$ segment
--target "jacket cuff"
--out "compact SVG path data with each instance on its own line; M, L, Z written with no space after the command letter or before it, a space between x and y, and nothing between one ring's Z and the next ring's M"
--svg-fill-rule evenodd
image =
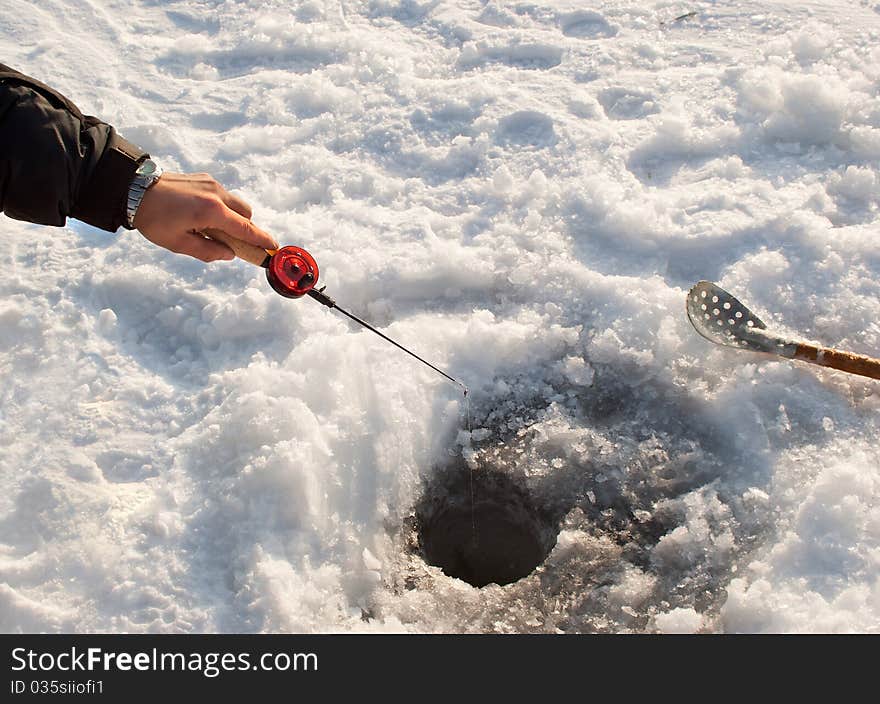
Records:
M111 127L111 132L104 152L93 171L91 177L79 192L76 204L69 215L104 230L114 232L120 227L127 227L127 197L131 182L140 163L149 156L146 152L123 138Z

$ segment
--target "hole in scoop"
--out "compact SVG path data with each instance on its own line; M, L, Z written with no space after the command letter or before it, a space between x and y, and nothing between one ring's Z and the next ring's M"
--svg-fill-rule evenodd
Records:
M514 582L528 575L543 562L556 542L556 528L534 505L528 493L504 472L484 469L475 470L473 474L473 504L471 498L470 469L463 462L444 472L427 491L416 508L419 544L423 557L427 563L441 568L446 575L460 579L476 587L482 587L492 583L503 585Z

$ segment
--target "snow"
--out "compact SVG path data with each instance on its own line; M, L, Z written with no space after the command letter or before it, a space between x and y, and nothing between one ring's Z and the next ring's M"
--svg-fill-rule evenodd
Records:
M283 241L315 254L331 296L470 386L471 435L461 390L379 339L315 303L278 298L257 270L242 262L206 265L155 248L136 233L109 235L76 222L56 230L0 218L0 448L0 628L4 631L121 631L876 632L880 623L880 385L871 380L713 346L690 329L683 295L699 278L717 281L783 334L865 354L880 355L880 5L871 0L636 2L453 0L88 2L0 0L0 59L65 91L85 112L102 116L170 169L210 172L253 204L255 221ZM461 454L510 472L557 521L558 541L541 568L518 583L477 589L425 564L412 548L412 509L439 470Z
M689 634L696 633L702 624L702 617L693 608L676 608L669 612L655 615L655 623L659 632L663 633L684 634Z

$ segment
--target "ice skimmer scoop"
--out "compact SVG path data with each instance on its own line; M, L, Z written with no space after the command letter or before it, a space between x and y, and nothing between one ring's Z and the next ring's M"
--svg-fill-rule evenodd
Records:
M686 306L687 314L693 326L701 336L717 344L794 359L880 380L880 359L788 339L766 328L766 324L735 297L712 282L700 281L688 292Z

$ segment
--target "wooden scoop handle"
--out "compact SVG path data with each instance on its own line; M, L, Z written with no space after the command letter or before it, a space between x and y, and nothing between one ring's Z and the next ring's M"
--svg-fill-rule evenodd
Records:
M205 236L223 243L231 249L238 258L258 266L267 267L269 260L276 250L267 250L235 238L223 231L217 229L209 228L202 231Z
M803 343L799 343L793 356L796 359L839 370L880 380L880 359L873 358L828 348L821 347Z

